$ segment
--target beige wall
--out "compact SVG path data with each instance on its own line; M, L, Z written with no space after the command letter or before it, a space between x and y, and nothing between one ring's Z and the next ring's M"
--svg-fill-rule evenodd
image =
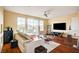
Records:
M62 32L67 32L68 34L69 30L69 26L71 26L72 17L77 17L79 21L79 13L77 12L75 13L74 13L70 15L59 17L48 21L49 25L51 25L51 31ZM66 30L54 30L53 28L53 24L56 23L62 23L65 22L67 26L66 25Z
M4 16L5 16L4 19L5 17L4 23L4 27L8 27L9 26L13 28L14 32L16 32L17 26L17 17L22 17L26 18L27 21L27 18L32 18L43 19L44 21L45 26L47 24L47 20L42 18L31 16L21 14L9 11L5 11Z
M4 19L4 8L2 7L0 7L0 32L3 31L3 27Z
M4 12L3 7L0 7L0 24L3 24L3 20Z

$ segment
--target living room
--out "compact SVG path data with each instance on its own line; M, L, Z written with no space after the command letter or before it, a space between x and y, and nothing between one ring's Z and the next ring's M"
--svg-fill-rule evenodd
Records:
M1 52L4 53L18 53L16 52L23 53L36 53L34 52L41 53L50 53L48 52L55 53L78 53L79 51L79 38L78 40L79 34L79 27L78 29L79 21L79 7L73 6L75 7L71 6L57 6L59 7L51 6L26 6L22 7L21 5L21 7L15 6L17 7L13 6L3 6L5 7L1 7L1 9L2 21L0 21L1 23L1 33L2 35L7 28L12 28L13 34L13 38L11 40L13 39L14 41L14 39L19 42L18 43L14 45L14 48L10 48L14 43L10 43L12 42L10 41L8 43L4 44L4 42L5 41L3 36L3 38L1 38L3 41L2 43L1 41L1 49L2 47ZM18 47L18 48L16 47L17 45ZM11 45L9 44L13 44Z

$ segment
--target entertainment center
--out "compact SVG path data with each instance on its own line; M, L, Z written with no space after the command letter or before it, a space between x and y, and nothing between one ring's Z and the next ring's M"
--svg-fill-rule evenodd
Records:
M65 33L61 32L63 33L59 32L52 32L47 35L59 36L61 36Z
M47 34L49 35L59 36L63 36L64 33L63 30L65 31L66 29L66 23L64 22L60 22L62 23L53 23L53 27L52 28L53 30L48 32L51 32L49 33Z

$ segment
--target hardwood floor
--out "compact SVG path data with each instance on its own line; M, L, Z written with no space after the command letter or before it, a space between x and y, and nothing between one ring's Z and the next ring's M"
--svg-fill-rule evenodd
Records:
M51 53L79 53L79 49L71 47L65 46L66 45L61 45L59 46L50 52Z
M77 39L72 38L70 39L69 39L65 37L56 37L58 36L53 37L52 35L48 35L48 37L52 39L52 41L59 43L63 45L70 46L68 47L73 47L73 45L77 45Z
M62 44L56 48L49 53L79 53L79 49L78 48L74 48L73 45L77 45L77 39L73 39L73 37L70 41L68 38L64 37L56 37L53 39L51 40L55 42ZM52 36L51 38L53 38Z
M4 44L2 49L1 53L21 53L20 49L18 48L20 47L12 48L11 49L10 43L6 43L8 44Z

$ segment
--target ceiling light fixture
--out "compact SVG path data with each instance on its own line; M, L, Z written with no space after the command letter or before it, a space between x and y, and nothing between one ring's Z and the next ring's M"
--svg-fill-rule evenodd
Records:
M46 18L47 16L48 18L49 14L51 14L52 10L51 9L49 10L45 10L43 14Z

